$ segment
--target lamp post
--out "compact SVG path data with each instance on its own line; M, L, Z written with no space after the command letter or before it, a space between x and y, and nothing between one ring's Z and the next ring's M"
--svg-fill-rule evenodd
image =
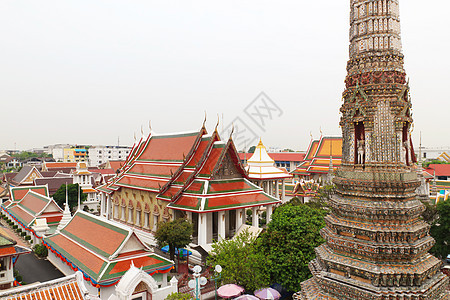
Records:
M194 272L193 277L194 275L194 279L193 279L188 282L188 286L193 289L195 290L195 296L196 300L199 300L200 298L200 286L202 286L206 284L207 283L207 279L200 274L200 273L202 269L199 265L196 265L193 270Z
M217 300L217 280L221 279L221 274L220 274L222 271L222 267L220 265L216 265L214 271L214 277L211 279L214 280L215 286L215 300Z

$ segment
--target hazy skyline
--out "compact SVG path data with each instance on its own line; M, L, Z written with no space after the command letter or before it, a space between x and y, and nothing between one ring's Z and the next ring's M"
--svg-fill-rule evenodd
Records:
M207 130L212 131L217 121L217 115L224 116L224 128L235 118L244 116L244 110L263 90L283 113L262 128L250 122L246 124L269 146L306 150L310 140L310 132L318 139L320 127L324 135L340 135L339 114L348 57L349 0L297 1L174 1L0 1L0 21L2 41L0 49L0 96L2 100L2 131L0 149L25 149L58 143L99 144L116 145L119 137L121 145L131 145L143 126L146 135L150 119L155 133L166 133L199 129L207 112ZM427 3L417 0L399 1L405 69L410 82L414 121L413 141L417 145L421 131L423 146L450 146L447 121L450 104L447 88L449 78L450 59L446 53L450 45L447 29L450 28L447 14L450 4L442 0Z

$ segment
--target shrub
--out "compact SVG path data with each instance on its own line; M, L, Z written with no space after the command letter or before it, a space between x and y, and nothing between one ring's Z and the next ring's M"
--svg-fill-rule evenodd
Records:
M25 232L21 232L21 236L24 237L28 234Z
M18 275L15 277L16 281L21 282L23 281L23 279L21 275Z
M31 240L31 237L32 236L25 236L25 240ZM33 241L31 241L31 242L32 242Z
M15 224L14 226L13 224L13 229L17 229L18 227L19 226Z
M168 300L187 300L194 299L188 294L176 293L172 293L165 299Z
M48 250L44 245L38 244L36 245L35 245L33 250L36 255L41 258L44 258L48 256Z

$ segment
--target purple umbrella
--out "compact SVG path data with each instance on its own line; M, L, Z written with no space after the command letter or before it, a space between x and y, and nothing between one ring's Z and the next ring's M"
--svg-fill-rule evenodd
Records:
M255 296L246 294L244 295L242 295L234 299L235 300L258 300L260 299Z
M274 299L276 300L281 298L281 297L280 293L276 290L272 288L268 287L270 288L265 288L258 290L254 292L255 296L256 296L260 299L266 300L267 299Z
M220 297L225 298L230 298L239 296L244 290L245 289L235 284L227 284L218 288L217 292Z

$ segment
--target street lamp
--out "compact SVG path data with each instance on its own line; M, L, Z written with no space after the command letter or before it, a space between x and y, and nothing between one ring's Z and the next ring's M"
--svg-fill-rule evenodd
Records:
M206 284L207 283L207 279L200 274L200 273L202 269L199 265L197 265L193 268L194 274L193 273L194 278L188 282L188 286L193 289L195 289L195 294L196 300L199 300L200 298L200 286L202 286Z
M216 265L214 271L214 277L211 279L214 280L215 286L215 300L217 300L217 280L221 279L221 274L220 274L222 271L222 267L220 265Z

